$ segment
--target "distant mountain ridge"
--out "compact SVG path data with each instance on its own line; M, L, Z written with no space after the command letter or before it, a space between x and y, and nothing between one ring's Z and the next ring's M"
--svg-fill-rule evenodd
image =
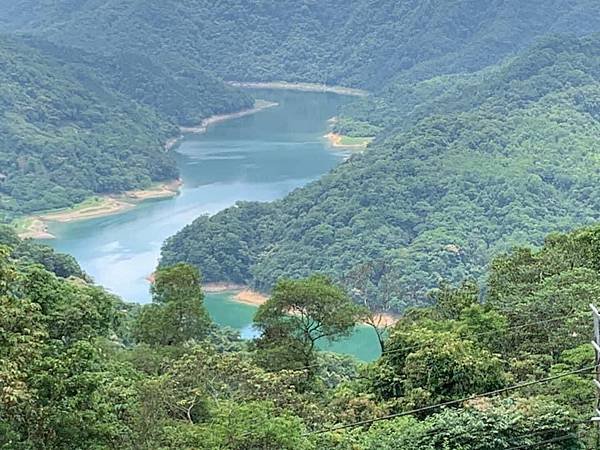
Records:
M530 45L537 37L551 33L574 33L582 35L599 30L596 18L600 16L600 4L591 0L533 0L525 2L517 0L491 1L465 0L450 2L442 0L328 0L230 0L226 2L162 0L89 0L82 2L67 0L51 0L41 4L35 0L4 1L6 6L0 6L0 21L5 29L38 33L54 41L100 52L145 54L174 70L186 61L200 66L225 79L240 81L304 81L346 85L377 90L384 84L399 77L409 80L421 80L435 75L478 70Z

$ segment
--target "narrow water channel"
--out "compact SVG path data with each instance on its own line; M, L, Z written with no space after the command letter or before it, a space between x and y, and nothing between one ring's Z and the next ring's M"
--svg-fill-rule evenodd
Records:
M280 105L258 113L211 126L205 134L188 136L175 151L184 184L178 197L148 202L124 213L81 222L62 224L51 224L50 231L58 238L50 242L57 250L74 255L81 265L96 281L127 301L144 303L149 301L149 285L146 277L155 269L163 241L202 214L213 214L241 200L268 201L283 197L287 193L316 179L339 163L348 154L330 149L323 137L327 129L327 120L336 114L340 105L348 101L347 97L331 94L284 91L255 91L255 97L276 102ZM210 294L206 302L209 311L217 323L234 327L246 334L254 312L254 307L233 302L228 294ZM350 339L332 345L331 350L349 353L366 360L377 357L377 345L372 331L361 326Z

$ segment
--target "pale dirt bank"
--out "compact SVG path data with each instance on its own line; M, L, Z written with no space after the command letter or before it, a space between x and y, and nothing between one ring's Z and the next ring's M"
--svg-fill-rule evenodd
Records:
M375 316L376 317L375 321L378 325L388 327L386 326L391 326L395 325L398 321L399 317L390 313L380 313Z
M259 306L263 304L270 298L265 295L255 291L249 289L245 289L239 292L233 297L236 302L248 304L255 306Z
M315 83L294 83L282 81L266 82L245 82L229 81L228 84L234 87L254 89L293 90L307 92L327 92L345 95L364 97L370 94L366 91L358 89L340 86L333 86Z
M214 124L250 115L257 113L268 108L278 106L278 103L257 99L253 108L247 109L233 113L217 115L212 116L203 120L198 126L190 127L180 127L180 131L184 134L192 134L205 133L208 127Z
M46 223L42 220L38 218L32 218L28 225L25 227L24 231L17 233L21 239L33 239L46 240L53 239L56 237L48 232L48 228Z
M236 294L231 297L234 301L258 307L265 303L269 298L267 295L250 289L246 286L228 283L209 283L204 286L204 291L208 293L225 292L231 292ZM381 327L393 326L400 319L396 315L389 313L380 313L375 316L375 322Z
M364 149L369 145L370 140L366 139L363 142L355 144L344 144L343 142L344 136L337 133L331 132L323 136L329 141L330 146L335 148L350 149Z
M148 189L144 190L127 191L122 194L98 197L96 202L85 202L81 205L68 209L35 216L28 219L28 223L22 231L18 233L21 238L42 239L52 239L55 237L48 232L48 222L54 222L65 223L102 217L124 212L133 208L138 204L146 200L173 197L177 195L182 184L180 180L175 180L170 182L160 184Z
M223 282L218 283L207 283L203 285L203 291L206 293L217 293L230 292L236 294L231 297L235 302L251 305L258 307L265 303L269 298L267 295L250 289L245 285ZM398 316L388 313L380 313L375 316L375 322L381 327L393 326L399 320ZM151 283L153 283L155 279L154 273L145 278Z

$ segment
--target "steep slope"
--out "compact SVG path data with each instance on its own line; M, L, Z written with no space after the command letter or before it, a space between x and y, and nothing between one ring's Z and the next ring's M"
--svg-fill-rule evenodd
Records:
M55 45L43 39L28 38L23 41L47 55L57 59L73 73L78 74L93 71L93 77L100 80L103 84L136 101L155 110L164 117L177 124L186 126L197 125L203 119L210 116L252 107L254 102L251 96L227 85L202 69L186 63L176 67L169 67L155 63L151 57L135 53L125 53L107 57L69 47ZM84 75L79 77L83 82L88 76ZM88 88L94 90L94 81Z
M59 42L100 52L145 54L171 69L185 63L211 70L226 79L267 81L280 79L343 84L379 89L382 84L399 76L412 80L424 79L432 75L477 70L529 45L535 38L548 33L574 32L582 34L600 30L596 19L600 14L600 6L594 0L536 0L525 2L515 0L491 1L463 0L450 2L442 0L350 0L301 0L231 0L226 2L163 0L89 0L82 2L67 0L50 0L41 4L32 0L5 1L4 14L0 13L6 28L38 32Z
M123 55L119 58L107 58L73 49L61 47L39 40L2 37L0 41L1 80L0 107L2 117L0 128L0 215L5 220L20 214L68 206L96 193L111 193L148 186L152 182L174 179L179 175L173 157L163 149L165 141L178 133L177 125L195 124L210 115L249 107L254 103L250 97L194 72L171 74L143 57Z
M353 287L361 276L371 296L377 298L380 306L390 301L397 310L425 298L425 292L445 277L453 281L482 276L490 256L513 245L529 242L540 243L546 233L598 220L600 201L595 188L600 180L600 167L595 149L600 145L600 117L597 106L600 95L600 36L589 38L558 38L547 41L493 71L478 76L433 80L420 98L444 98L447 92L459 92L457 86L471 85L476 93L457 105L449 95L414 125L387 130L387 138L350 160L319 181L297 191L281 201L268 204L242 204L211 217L202 217L165 243L162 265L184 260L199 265L208 280L246 282L266 291L279 276L301 276L317 270L329 273ZM421 100L405 109L422 106Z
M137 103L106 87L89 72L74 74L58 60L45 56L36 50L9 39L0 39L2 69L0 76L0 109L2 116L0 123L0 164L2 175L0 182L0 213L10 216L15 214L66 206L81 200L93 193L106 193L146 186L153 181L172 179L178 175L174 160L163 148L164 141L176 132L175 127L152 110Z

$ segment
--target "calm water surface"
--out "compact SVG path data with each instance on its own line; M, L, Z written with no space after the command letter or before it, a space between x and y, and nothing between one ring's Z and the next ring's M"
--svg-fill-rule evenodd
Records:
M267 201L276 199L324 174L347 156L344 152L331 151L322 137L327 129L327 119L335 115L339 107L347 98L332 94L303 93L279 91L257 91L255 97L278 102L279 106L252 115L215 125L204 134L188 136L175 151L184 184L177 198L145 202L138 207L122 214L69 224L52 224L49 229L58 238L50 243L58 250L74 255L84 269L99 283L128 301L147 303L150 299L147 277L156 266L163 241L202 214L213 214L241 200ZM247 335L254 311L253 306L236 304L225 294L208 296L206 304L216 323L234 327ZM360 327L352 338L334 345L334 350L354 354L363 359L371 359L377 356L376 343L370 330Z

